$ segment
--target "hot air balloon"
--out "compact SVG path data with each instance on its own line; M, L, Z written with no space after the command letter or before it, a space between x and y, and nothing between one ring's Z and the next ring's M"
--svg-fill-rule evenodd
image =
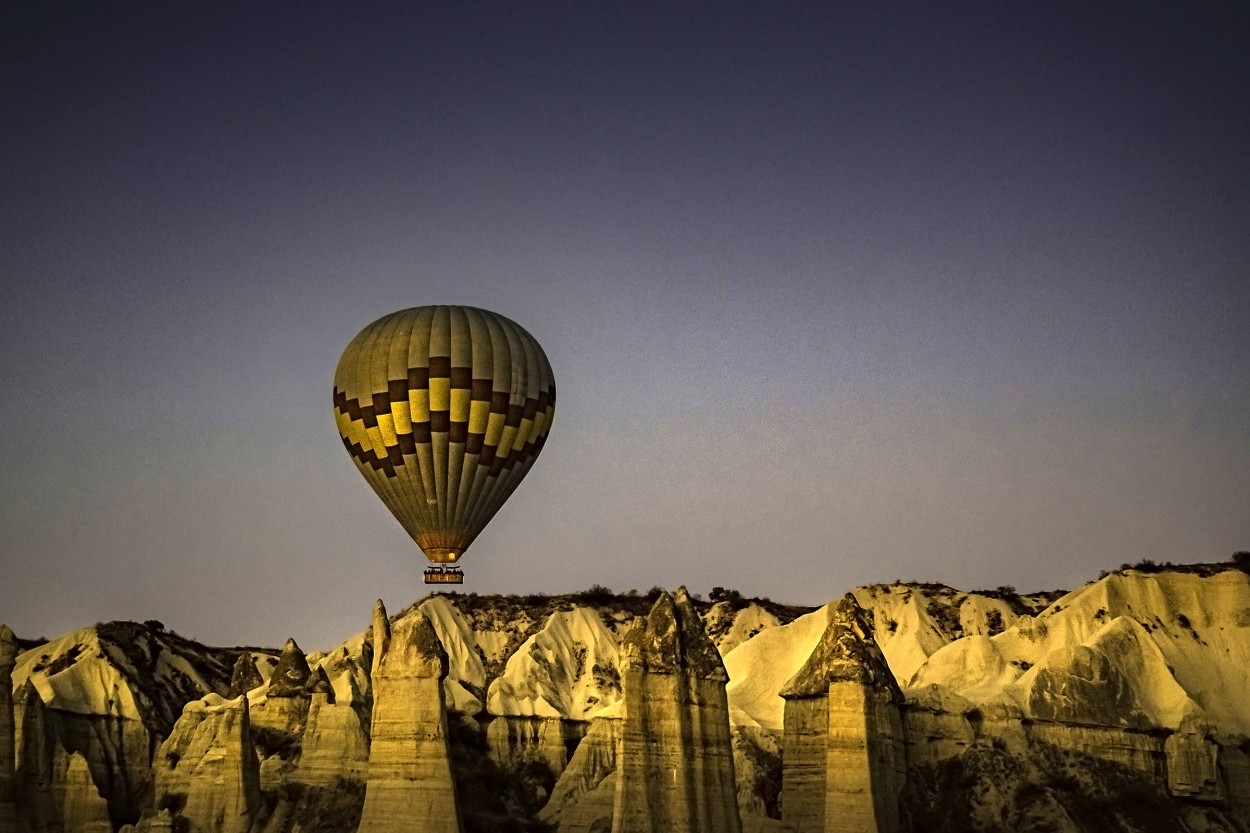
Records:
M544 445L554 416L555 388L551 366L537 341L516 323L497 313L466 306L423 306L390 313L367 326L346 346L335 372L333 399L335 420L342 441L361 474L434 566L425 571L425 583L463 583L463 572L455 564L527 474Z

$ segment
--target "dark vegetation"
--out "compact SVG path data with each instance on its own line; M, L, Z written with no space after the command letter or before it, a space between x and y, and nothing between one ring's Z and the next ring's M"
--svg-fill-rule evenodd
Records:
M909 833L1040 833L1052 830L1056 808L1060 808L1081 833L1169 833L1187 829L1184 804L1169 797L1162 785L1150 776L1121 765L1040 743L1026 756L1011 755L1001 744L983 743L970 748L965 754L939 763L910 768L902 797L904 828ZM990 812L996 794L1007 798L1000 813Z
M314 787L298 782L285 782L278 789L261 792L261 806L254 829L260 829L285 804L289 813L288 822L303 833L352 833L358 827L365 797L365 782L337 777L329 787Z
M74 644L66 652L54 658L47 654L42 655L33 667L33 671L38 672L42 671L51 676L66 670L75 664L83 649L82 644Z
M485 733L476 723L457 715L448 715L448 738L452 772L465 833L552 833L553 828L536 818L557 780L549 766L539 761L527 761L512 765L502 765L489 758Z
M253 743L262 759L276 756L282 760L293 760L301 753L301 739L296 735L273 728L253 726L251 730L251 735Z
M775 752L756 743L749 735L743 737L744 732L740 729L734 729L738 734L738 746L746 760L753 764L756 775L752 786L754 794L760 797L764 804L766 814L769 818L781 819L782 758L779 750Z
M632 589L624 593L617 593L599 583L585 590L566 594L484 595L451 591L438 594L446 596L472 623L475 628L490 628L492 621L512 623L516 631L515 639L510 641L507 652L511 654L529 635L538 630L553 612L570 610L577 606L597 608L609 628L617 628L631 618L647 614L664 589L656 585L645 593ZM690 595L694 605L704 616L717 601L728 602L735 611L754 603L773 614L784 624L813 611L813 607L779 604L766 597L748 597L735 590L715 586L706 600L697 594ZM502 665L494 669L487 660L488 681L502 672Z
M127 679L139 700L150 702L151 708L140 708L146 727L154 738L165 738L180 715L183 705L206 694L194 680L174 667L170 662L161 663L163 654L180 657L192 667L220 694L228 688L235 657L241 649L208 647L180 635L153 619L142 624L128 621L97 623L95 627L102 647L118 660L114 664ZM162 679L155 678L159 669Z
M1169 561L1158 563L1151 559L1144 559L1135 563L1124 562L1116 570L1101 570L1097 578L1102 579L1114 573L1122 573L1130 570L1150 574L1164 572L1173 572L1195 574L1204 577L1215 575L1231 569L1238 569L1250 573L1250 551L1234 552L1228 562L1205 562L1182 564Z

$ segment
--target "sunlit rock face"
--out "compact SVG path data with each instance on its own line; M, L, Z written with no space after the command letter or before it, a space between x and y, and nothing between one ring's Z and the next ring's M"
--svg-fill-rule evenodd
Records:
M1017 750L1034 739L1122 765L1161 779L1173 795L1229 803L1241 791L1233 747L1239 747L1250 722L1250 580L1239 570L1215 571L1209 574L1174 572L1113 574L1062 597L1036 616L1026 616L998 635L958 640L936 652L916 670L907 689L909 702L920 705L944 699L961 705L925 709L908 720L931 738L962 734L966 745L981 736L997 736ZM912 744L916 761L940 760L955 747L937 752ZM964 732L957 727L961 712L976 714Z
M13 689L20 692L29 684L30 693L19 696L15 717L19 736L27 716L38 723L38 739L31 733L17 743L17 771L19 806L31 795L31 805L64 800L84 806L104 797L113 826L136 822L152 799L152 756L160 742L167 736L186 702L226 691L237 652L205 647L165 630L159 622L110 622L82 629L21 653L12 674ZM68 776L69 768L55 763L76 753L82 757L91 778L66 787L57 780ZM60 808L41 812L42 816L59 816Z
M611 828L616 791L618 750L621 740L622 721L619 708L605 710L592 720L590 727L557 782L547 803L539 814L540 820L557 825L561 833L590 833L594 831L606 831Z
M17 830L44 833L71 833L81 828L86 833L107 833L112 830L107 802L96 786L85 758L77 752L69 752L59 743L55 714L50 714L33 684L28 680L18 695L16 713L20 715L17 736L18 765L16 773L17 801Z
M624 704L612 833L698 833L713 830L735 833L740 830L725 684L728 678L718 651L709 639L685 589L680 588L675 599L662 593L645 620L638 620L624 638L621 651Z
M704 617L705 627L709 637L723 656L768 628L778 627L781 623L776 616L756 603L748 603L738 609L728 602L720 601L713 605Z
M487 742L491 757L499 763L514 765L526 762L539 762L548 768L553 775L559 776L567 766L569 741L564 721L559 718L539 717L501 716L493 718L487 729Z
M1224 816L1250 829L1250 582L1243 573L1215 567L1200 570L1116 573L1066 595L960 591L940 585L896 584L857 588L851 593L906 699L897 705L906 763L905 808L909 813L963 780L998 797L980 807L978 819L1007 819L986 830L1026 830L1032 813L1066 830L1056 808L1078 819L1083 800L1066 786L1070 776L1110 806L1121 789L1157 793L1190 829L1221 830ZM63 831L67 825L142 823L140 833L172 829L188 818L157 806L165 742L188 705L211 693L247 695L252 745L258 751L261 798L251 833L292 833L327 818L344 831L356 829L364 800L375 680L381 680L392 622L378 605L373 625L326 652L304 655L292 641L285 652L211 648L183 639L155 624L114 623L84 629L20 653L12 673L17 831ZM626 718L623 638L637 618L647 622L653 605L641 596L498 597L463 594L426 597L395 618L397 633L424 615L448 654L443 705L466 731L450 733L451 767L460 789L486 771L509 797L482 815L514 811L523 793L527 821L546 800L540 816L565 831L608 831L613 823ZM805 693L800 672L833 656L818 651L841 599L815 611L744 598L714 605L687 598L729 677L726 696L737 804L746 830L775 829L786 806L779 793L782 766L823 747L827 773L830 726L863 724L866 739L873 707L862 680L830 680L823 697ZM665 725L682 727L678 676L701 679L682 636L683 659L675 663L636 647L645 664L643 714ZM689 738L673 730L688 749L710 744L716 696L693 683ZM189 754L177 770L205 773L204 796L212 793L214 745ZM1020 788L1032 777L1059 779L1038 793L996 794L998 773ZM808 727L797 740L785 738L786 723ZM668 740L649 759L666 767ZM856 662L879 671L878 657L863 655ZM899 823L918 833L923 815ZM794 678L798 697L780 696ZM522 779L546 771L559 778ZM670 801L657 790L649 802Z
M577 607L571 610L552 613L543 628L525 641L508 661L501 676L491 683L488 700L490 714L587 720L590 715L620 699L619 652L615 636L605 625L597 611L584 607Z
M900 824L898 799L904 781L906 765L899 705L904 698L874 637L868 617L850 593L829 612L826 628L810 657L780 693L785 700L782 798L783 820L797 831L831 831L847 829L870 833L897 833Z
M391 627L389 642L379 663L373 685L372 734L364 805L358 829L359 833L458 833L462 830L450 766L443 684L448 672L448 657L430 620L424 615L403 617ZM386 641L375 635L375 646Z
M332 693L320 691L313 693L301 741L296 778L303 784L330 788L339 780L364 781L369 753L369 738L357 712L348 704L335 703Z
M230 701L215 694L187 705L169 737L161 747L153 767L156 777L156 807L174 818L185 819L188 829L208 833L248 833L256 819L260 805L260 764L253 744L248 699L242 695Z

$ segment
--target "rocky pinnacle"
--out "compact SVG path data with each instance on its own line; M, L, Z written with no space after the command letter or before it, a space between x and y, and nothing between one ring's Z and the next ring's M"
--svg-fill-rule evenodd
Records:
M785 698L825 696L832 682L855 682L876 688L887 694L892 702L902 702L902 696L895 679L877 642L868 616L849 592L838 603L830 613L827 626L818 644L800 670L789 680L780 693Z
M269 698L294 697L306 695L305 687L311 674L306 657L294 639L287 639L278 662L271 675L268 692Z
M447 738L447 720L442 683L448 672L448 656L428 618L418 611L396 621L389 643L379 638L383 650L375 651L374 698L366 793L358 833L462 833L451 770Z
M371 676L376 678L379 667L385 655L390 642L391 634L390 624L383 601L379 598L373 606L372 615L372 631L373 653Z
M707 636L701 620L683 586L674 597L662 592L645 620L637 619L625 638L620 658L624 685L624 714L613 808L612 833L699 833L712 830L731 833L741 831L725 687L728 677L715 646Z
M241 652L233 668L231 682L226 695L228 699L233 699L258 687L264 685L264 681L250 652Z

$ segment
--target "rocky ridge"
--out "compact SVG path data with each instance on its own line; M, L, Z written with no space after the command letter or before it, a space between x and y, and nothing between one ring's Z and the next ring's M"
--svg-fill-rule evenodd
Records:
M1250 703L1250 582L1228 566L1201 570L1118 571L1065 595L961 592L938 585L881 585L853 590L863 623L903 694L898 709L907 777L898 814L900 830L916 829L912 812L937 798L927 788L958 770L974 785L982 773L1011 764L1020 773L1070 773L1083 783L1143 784L1185 811L1186 825L1245 824L1250 817ZM326 653L288 657L297 672L289 684L276 651L206 649L151 625L123 623L86 629L21 652L14 668L17 815L36 816L50 833L75 825L115 830L140 821L153 831L175 823L179 790L163 791L164 742L188 748L196 728L246 694L251 745L259 762L253 833L355 829L364 803L378 662L387 638L372 626ZM429 597L386 622L393 628L418 615L427 618L449 660L444 681L452 778L462 792L490 787L490 812L471 806L463 821L468 832L558 820L561 830L588 829L611 812L619 782L617 754L626 717L624 635L652 606L644 597L495 598L453 594ZM800 672L811 667L842 600L810 612L746 600L709 604L688 599L729 679L725 690L737 799L747 829L786 824L784 753L787 703L809 698ZM225 754L241 733L221 726L202 758ZM1015 818L1023 799L1001 795L983 814ZM1079 803L1070 790L1050 788L1045 801L1072 814ZM179 728L185 708L212 714ZM207 765L185 750L178 768ZM210 791L238 790L205 775ZM832 682L858 685L864 694L874 688L863 679ZM847 668L874 666L862 655Z

